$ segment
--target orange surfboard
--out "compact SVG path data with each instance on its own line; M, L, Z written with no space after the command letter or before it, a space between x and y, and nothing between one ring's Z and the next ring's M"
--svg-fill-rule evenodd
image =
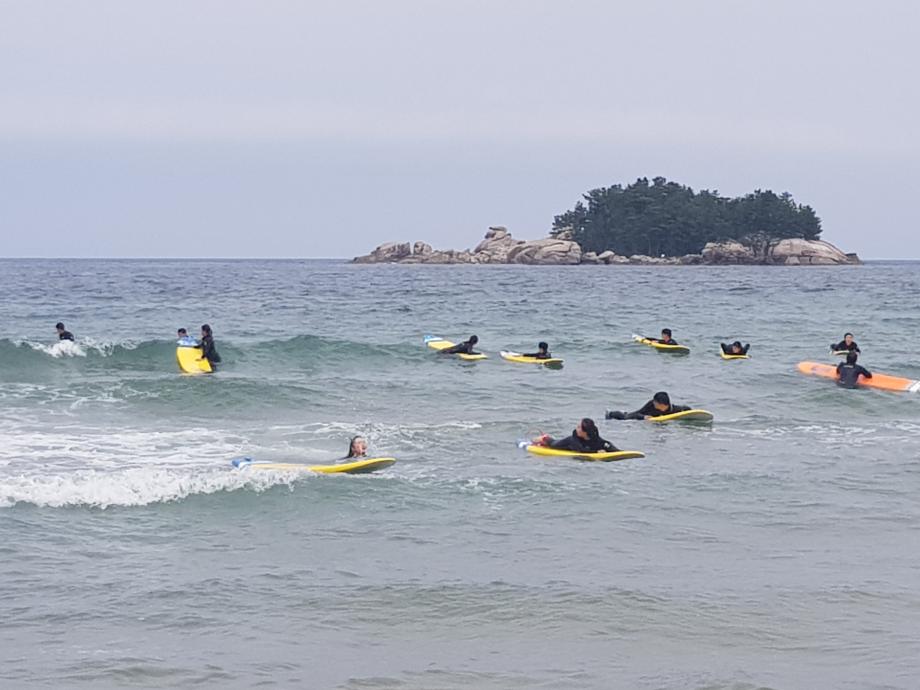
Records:
M890 391L920 393L920 381L877 373L873 372L872 379L867 379L860 376L858 383L862 386ZM806 361L798 363L797 367L800 372L807 375L813 375L833 379L837 378L836 366Z

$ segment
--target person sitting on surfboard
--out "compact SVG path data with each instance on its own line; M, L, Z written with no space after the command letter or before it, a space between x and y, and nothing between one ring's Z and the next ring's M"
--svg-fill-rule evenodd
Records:
M855 341L852 333L846 333L842 342L830 345L832 352L852 352L861 353L860 349Z
M448 348L443 349L438 351L441 354L461 354L474 355L481 354L474 350L475 345L477 344L479 340L477 335L472 335L468 340Z
M648 402L640 409L630 413L619 411L607 411L605 415L605 419L629 420L642 420L648 417L657 417L690 410L689 406L672 405L668 393L663 391L655 393L652 400Z
M525 357L537 359L551 359L551 355L548 348L548 344L542 341L538 343L538 352L534 353L523 354L522 356Z
M859 377L861 376L867 379L872 379L872 373L857 363L858 355L856 351L852 351L847 354L845 363L841 362L836 368L839 385L846 388L856 388L859 382Z
M727 355L746 355L751 345L749 344L742 345L740 341L735 341L730 344L720 343L721 348L723 353Z
M351 440L349 446L348 454L346 455L346 459L358 459L367 457L368 444L365 438L361 436L354 436Z
M654 338L648 338L649 341L667 345L678 345L679 343L671 337L672 333L671 329L667 328L663 328L661 332L661 338L658 339Z
M212 369L216 369L216 364L222 361L220 356L216 350L211 328L207 323L201 326L201 333L200 346L202 351L202 355L201 359L206 359L211 364Z
M64 325L62 322L58 322L55 327L57 331L60 341L67 340L72 342L75 341L74 335L70 332L66 330Z
M570 436L555 441L550 435L544 435L534 440L534 445L541 445L560 450L589 453L600 452L616 452L620 451L613 444L600 437L599 431L594 421L589 418L583 418Z
M199 344L197 340L190 336L185 328L179 328L177 331L177 345L184 347L198 347Z

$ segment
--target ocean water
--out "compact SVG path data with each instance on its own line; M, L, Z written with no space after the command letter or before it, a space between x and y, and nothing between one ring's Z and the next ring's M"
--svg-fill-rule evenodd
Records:
M837 268L355 266L317 261L2 261L0 278L0 686L14 688L502 688L885 689L918 687L920 663L920 398L865 389L849 391L795 372L800 359L828 361L827 346L852 329L869 369L920 379L916 340L920 264L896 263ZM340 457L353 433L365 433L375 451L399 458L390 470L365 476L252 475L230 469L230 458L244 454L267 460L323 462ZM582 415L597 418L604 436L623 448L644 450L647 458L614 464L530 458L515 443L541 432L568 434ZM711 427L601 421L606 408L635 409L659 389L717 416ZM179 375L174 358L174 330L210 322L225 365L212 377ZM440 358L421 346L424 332L456 338L477 333L490 360L473 364ZM530 350L542 338L567 362L561 371L509 364L496 357L500 349ZM654 334L665 325L694 350L688 358L663 355L629 342L632 332ZM718 341L737 338L753 343L751 361L723 362L717 355ZM75 347L55 345L53 324L60 319L78 336Z

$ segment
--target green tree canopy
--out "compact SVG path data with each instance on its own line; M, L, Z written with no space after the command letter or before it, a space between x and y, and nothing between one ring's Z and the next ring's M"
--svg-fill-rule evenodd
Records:
M552 234L557 237L568 230L584 250L599 252L610 250L623 255L641 254L674 256L699 253L708 241L737 240L761 252L772 242L786 238L819 239L821 232L821 221L810 206L797 204L790 194L759 190L738 198L723 197L716 191L702 190L696 193L690 188L658 176L651 181L644 177L627 186L615 185L590 191L570 210L555 217Z

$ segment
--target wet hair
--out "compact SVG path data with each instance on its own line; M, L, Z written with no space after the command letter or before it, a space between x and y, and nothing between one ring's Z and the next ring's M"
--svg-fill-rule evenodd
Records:
M670 405L670 398L668 392L660 391L655 393L653 397L653 401L660 404Z
M210 326L211 325L205 324L201 326L202 333L203 332L208 335L211 335L212 331L212 330Z
M592 441L599 438L599 431L593 419L589 418L583 418L580 424L582 429Z
M672 336L672 332L670 328L665 328L661 330L662 335Z
M479 340L477 335L473 335L469 338L469 342L472 344L476 344Z
M547 350L548 352L549 347L547 343L543 341L542 341L538 343L538 349L541 350Z
M736 340L732 344L733 348L734 347L742 348L743 347L741 342Z
M854 337L853 333L848 332L844 334L844 339L849 336L850 337Z
M56 329L60 330L64 330L65 328L63 322L58 322L55 326Z
M349 443L349 447L348 451L347 458L352 458L357 456L354 450L354 446L356 441L365 439L362 435L357 435L352 437Z
M181 336L187 335L187 330L184 328L180 328L177 330L177 334Z
M854 351L852 351L847 354L846 359L846 364L855 364L858 358L858 354Z

